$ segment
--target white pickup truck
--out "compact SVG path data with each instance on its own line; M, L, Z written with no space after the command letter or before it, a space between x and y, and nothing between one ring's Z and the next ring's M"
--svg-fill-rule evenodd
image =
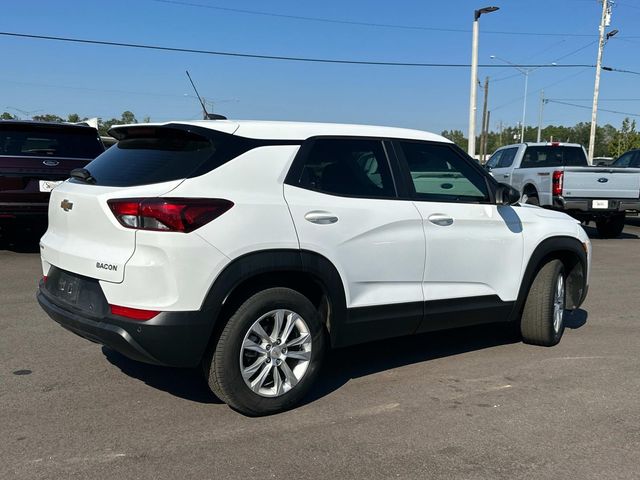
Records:
M599 234L604 237L618 237L624 228L625 215L637 216L640 211L640 169L589 166L584 148L578 144L551 142L553 143L528 143L505 146L497 150L487 162L485 166L497 181L508 184L521 191L521 202L563 211L581 221L595 221Z

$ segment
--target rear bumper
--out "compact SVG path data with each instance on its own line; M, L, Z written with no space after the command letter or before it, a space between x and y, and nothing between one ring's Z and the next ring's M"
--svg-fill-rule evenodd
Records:
M638 214L640 211L640 199L603 199L581 198L571 198L569 199L559 196L553 197L553 207L557 209L565 211L569 213L573 212L585 214L592 216L610 216L614 214L621 213ZM605 209L593 208L593 200L607 200L610 207Z
M48 292L41 281L37 296L38 303L52 319L68 330L86 339L106 346L134 360L152 364L177 367L194 367L199 364L207 347L215 319L206 311L182 312L163 312L148 321L137 321L111 315L94 316L63 303Z
M48 202L0 202L0 218L15 218L37 216L46 216L48 212Z

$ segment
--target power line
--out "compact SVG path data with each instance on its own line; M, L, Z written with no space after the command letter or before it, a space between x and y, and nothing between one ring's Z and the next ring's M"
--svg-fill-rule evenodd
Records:
M636 75L640 75L640 72L632 71L630 70L620 69L609 67L602 67L602 69L606 71L610 71L624 73L632 74Z
M559 100L546 99L548 103L553 103L580 108L591 110L592 107L588 106L575 104L567 102L557 101ZM601 111L617 114L629 116L640 117L640 113L633 113L607 109L598 109Z
M6 32L0 32L2 36L85 44L122 47L171 52L202 54L208 55L284 61L315 63L359 65L382 66L413 67L469 68L471 64L422 63L418 62L363 61L321 58L283 56L277 55L267 55L220 51L194 49L160 46L161 45L139 44L63 37ZM479 66L485 68L511 68L515 66L525 68L594 68L594 65L586 64L563 64L557 65L545 64L523 65L484 64Z
M620 101L640 101L640 98L613 98L609 99L599 99L599 101L613 101L611 102ZM594 99L590 98L560 98L555 100L570 101L588 101L590 102Z
M151 0L157 3L185 6L252 15L316 22L383 28L396 29L462 33L470 33L472 30L460 28L449 28L412 25L380 23L346 20L322 17L315 17L286 14L281 14L264 11L242 9L178 0ZM583 37L597 37L597 35L591 34L569 33L537 32L507 31L483 30L483 34L513 35L528 36Z
M597 43L597 40L594 40L578 48L555 59L548 63L552 64L557 62L568 57L576 54ZM492 81L494 82L498 82L512 78L522 75L520 72L515 74L497 78ZM548 48L539 53L547 52ZM537 56L539 54L535 54L531 57Z
M159 97L179 99L185 99L184 94L179 94L159 93L149 92L133 91L114 89L105 89L89 87L75 86L54 84L35 82L27 82L8 79L0 77L0 82L22 85L49 88L70 89L68 90L105 93L109 93L133 95L137 95Z
M534 91L529 93L527 97L528 98L535 94L564 82L582 74L588 70L588 68L584 68L584 69L562 78L554 82L544 86ZM517 98L508 101L496 107L494 107L490 110L494 111L505 107L523 99L522 95Z

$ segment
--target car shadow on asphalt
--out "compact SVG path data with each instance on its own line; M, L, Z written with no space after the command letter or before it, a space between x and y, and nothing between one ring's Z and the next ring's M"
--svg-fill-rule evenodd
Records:
M588 235L590 239L604 239L599 234L595 226L582 224L582 226ZM639 236L634 233L629 233L624 231L617 239L626 239L624 240L632 239L636 240L640 238ZM631 222L627 219L626 224L627 226L631 225L632 226L640 226L637 222Z
M408 337L401 337L344 348L331 351L315 385L304 400L303 404L311 403L334 392L353 379L409 365L504 345L519 343L520 339L514 332L513 327L503 324L494 324L427 333ZM218 404L222 402L209 391L200 369L182 369L157 366L134 361L104 346L103 352L107 360L127 375L137 379L152 387L184 399L199 403ZM579 329L587 323L587 312L580 309L565 316L565 326L570 329Z
M200 369L189 369L165 367L148 364L132 360L109 348L102 347L103 354L110 363L120 369L124 374L142 381L149 386L187 400L199 403L216 404L222 403L208 388Z
M0 226L0 251L5 250L17 253L39 253L39 242L46 230L47 226L46 220L40 220L17 225L10 222L3 222Z
M310 403L331 393L353 379L409 365L504 345L519 343L522 339L515 333L512 325L498 324L490 324L428 333L407 337L402 337L354 346L349 348L339 349L332 352L315 387L303 403ZM566 315L565 326L570 329L578 329L586 324L588 315L586 311L579 309Z

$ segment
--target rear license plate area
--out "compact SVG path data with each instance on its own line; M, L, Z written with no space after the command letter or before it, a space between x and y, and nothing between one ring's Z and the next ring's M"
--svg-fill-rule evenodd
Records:
M44 180L38 180L39 186L39 191L42 192L46 192L46 193L50 192L57 186L62 183L62 181Z
M607 200L593 200L592 203L592 208L595 209L608 209L609 207L609 201Z
M74 276L60 270L59 273L54 279L48 279L47 284L49 292L59 299L72 305L77 305L80 293L81 286L80 277Z
M60 304L60 306L67 306L71 307L75 310L83 312L87 317L93 317L102 318L107 315L109 311L109 307L98 280L73 273L52 266L48 273L44 289L53 297L54 302Z

